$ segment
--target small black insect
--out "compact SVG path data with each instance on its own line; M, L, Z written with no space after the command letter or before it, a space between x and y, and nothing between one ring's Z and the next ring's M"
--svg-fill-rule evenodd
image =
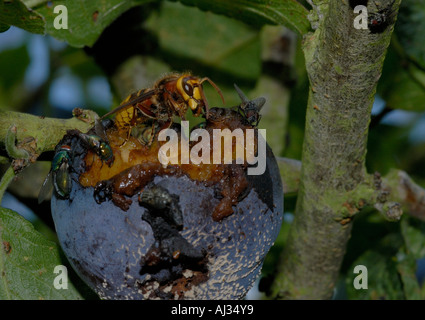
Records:
M238 111L243 117L246 122L252 126L257 127L259 122L261 118L260 111L264 105L266 101L266 99L262 97L257 98L253 100L249 100L246 96L236 84L233 84L238 94L242 101L242 102L238 107Z
M390 5L374 13L369 13L368 16L368 27L371 33L374 34L378 34L384 32L392 23L393 25L397 12L397 11L393 9L394 0Z
M179 197L173 194L170 194L168 190L160 186L156 185L151 185L144 189L139 195L139 201L141 205L147 206L154 215L162 216L162 218L171 225L177 228L177 230L181 230L183 226L183 219L181 210L179 204Z

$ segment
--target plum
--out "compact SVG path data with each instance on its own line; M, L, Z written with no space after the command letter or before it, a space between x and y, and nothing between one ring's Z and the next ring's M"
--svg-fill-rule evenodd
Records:
M161 145L157 139L151 146L145 146L134 137L118 137L112 121L104 122L107 141L111 147L114 157L113 163L106 164L99 155L99 150L94 150L76 132L70 131L57 146L66 145L71 146L68 174L71 182L70 193L61 195L55 192L51 201L52 214L59 241L70 263L82 279L103 299L242 299L259 276L264 259L279 233L283 215L283 191L278 167L270 146L265 147L266 171L259 175L247 175L248 163L239 164L234 161L230 164L170 164L166 166L158 161L158 151ZM238 110L231 109L211 108L209 119L201 126L210 132L217 128L254 128ZM87 134L96 135L94 129ZM249 114L252 119L252 107Z

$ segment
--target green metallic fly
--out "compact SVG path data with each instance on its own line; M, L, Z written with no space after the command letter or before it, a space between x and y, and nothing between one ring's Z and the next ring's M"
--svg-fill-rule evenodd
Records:
M58 195L63 198L67 198L71 190L71 180L69 174L69 170L71 159L70 155L71 147L68 145L62 145L59 150L55 155L52 161L51 169L44 182L40 190L38 198L38 203L40 204L49 197L54 187L55 190Z

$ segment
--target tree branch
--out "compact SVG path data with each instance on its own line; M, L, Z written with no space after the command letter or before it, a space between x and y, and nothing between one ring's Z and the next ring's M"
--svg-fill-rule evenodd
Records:
M9 111L0 111L0 144L6 151L6 155L0 155L0 164L12 161L2 178L0 184L0 203L2 197L8 186L15 176L19 172L28 165L35 162L40 154L47 151L52 151L69 129L77 129L83 132L87 132L94 124L94 120L99 116L93 111L80 109L76 108L73 113L74 117L69 119L59 119L40 117L24 113Z
M365 162L368 129L376 86L381 73L386 51L390 41L393 23L382 33L372 33L368 30L356 30L353 26L355 16L347 1L314 1L320 13L318 29L304 38L304 51L310 83L310 89L306 118L306 127L303 147L301 177L295 215L272 289L272 295L279 298L306 299L330 299L337 280L351 230L351 215L355 214L362 205L361 199L352 199L366 188L369 198L373 196L370 178L366 173ZM393 0L380 1L382 6L390 6ZM398 8L400 0L396 0L393 6Z
M348 203L344 204L348 211L353 211L357 212L367 206L373 207L379 211L389 220L398 220L402 213L402 209L407 214L418 219L425 221L425 189L418 185L413 180L406 172L396 169L392 169L387 175L381 178L380 174L368 175L362 188L357 188L355 192L350 197L352 205ZM301 161L282 157L276 157L283 183L284 195L290 195L297 194L299 190L301 175ZM342 217L336 221L343 221Z
M46 118L18 112L8 111L0 111L0 138L1 136L0 145L5 147L8 151L15 150L13 144L16 138L16 145L20 146L20 150L25 149L25 143L30 140L35 145L32 149L34 154L30 155L33 162L42 152L54 150L55 147L69 129L77 129L83 132L87 132L89 128L93 126L94 120L97 116L95 112L88 110L83 110L79 109L77 114L72 118L65 119ZM16 153L12 152L6 155L12 159L16 159L20 158Z
M383 188L389 192L389 196L392 200L400 203L405 209L406 213L425 222L425 189L416 184L407 173L401 170L392 169L383 179Z

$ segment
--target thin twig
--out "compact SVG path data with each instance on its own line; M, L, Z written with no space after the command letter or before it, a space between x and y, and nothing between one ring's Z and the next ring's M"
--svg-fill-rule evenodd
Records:
M9 167L6 171L1 179L0 184L0 204L1 204L3 196L8 186L15 176L15 174L12 166L9 166Z
M384 187L390 192L390 198L395 201L399 202L404 208L406 213L421 220L425 221L425 189L423 188L413 181L411 177L405 172L401 170L397 170L393 169L383 178L383 183Z

